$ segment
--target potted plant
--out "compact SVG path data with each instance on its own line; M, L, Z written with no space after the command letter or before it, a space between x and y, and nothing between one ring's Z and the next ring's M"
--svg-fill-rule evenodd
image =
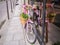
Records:
M23 13L20 15L20 17L21 23L24 24L25 24L28 19L28 15Z
M53 22L52 21L55 15L54 13L49 13L47 16L47 17L49 20L49 22Z

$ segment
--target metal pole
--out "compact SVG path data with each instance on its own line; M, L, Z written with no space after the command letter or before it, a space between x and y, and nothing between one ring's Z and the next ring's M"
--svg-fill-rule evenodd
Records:
M9 13L8 4L8 0L6 0L6 2L7 12L8 20L9 18Z
M45 45L44 40L44 36L45 26L45 22L46 10L46 0L43 0L43 14L42 18L43 22L42 27L42 45Z
M25 4L25 0L24 0L24 4Z
M48 22L46 22L46 44L48 41Z
M13 12L13 11L12 8L13 10L12 5L12 1L10 0L11 8L11 12Z

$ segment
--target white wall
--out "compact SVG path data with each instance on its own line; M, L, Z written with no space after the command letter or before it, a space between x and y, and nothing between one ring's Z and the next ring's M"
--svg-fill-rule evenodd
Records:
M26 0L26 4L28 4L28 0Z
M0 25L2 21L3 22L6 18L7 20L7 12L6 3L7 2L4 1L0 2Z

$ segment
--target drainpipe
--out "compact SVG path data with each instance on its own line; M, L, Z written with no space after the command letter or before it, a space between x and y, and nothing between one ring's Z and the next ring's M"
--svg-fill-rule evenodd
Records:
M43 21L42 26L42 45L45 45L44 40L44 36L45 26L45 22L46 10L46 0L43 0L43 10L42 21L43 19L42 23Z
M6 4L7 10L7 16L9 20L9 13L8 4L8 0L6 0Z

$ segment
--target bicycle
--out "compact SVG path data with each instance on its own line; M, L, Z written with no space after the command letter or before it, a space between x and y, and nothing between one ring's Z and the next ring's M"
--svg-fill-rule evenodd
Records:
M28 20L25 25L26 33L26 38L29 43L34 44L36 42L36 38L38 40L39 44L42 44L42 28L41 30L42 26L41 23L42 25L42 21L38 15L34 18L39 17L39 20L38 18L36 19L30 19L32 18L28 19ZM34 15L35 15L35 14L34 13ZM34 16L33 15L33 17L34 17ZM45 28L45 30L46 30L46 29ZM45 33L45 32L44 31L44 33Z
M34 44L36 41L36 37L34 31L35 30L33 26L34 23L32 22L34 21L28 20L26 24L25 25L26 34L26 38L29 43Z
M37 38L39 39L37 40L40 40L41 43L41 39L40 36L39 38L40 34L39 35L36 27L41 25L38 24L41 23L37 21L39 20L34 21L34 19L30 18L30 20L29 18L25 25L26 33L26 37L28 42L32 44L34 44L35 43ZM40 28L40 27L39 26L39 28ZM39 36L37 36L37 35L38 35ZM33 21L32 21L32 20L33 20Z

